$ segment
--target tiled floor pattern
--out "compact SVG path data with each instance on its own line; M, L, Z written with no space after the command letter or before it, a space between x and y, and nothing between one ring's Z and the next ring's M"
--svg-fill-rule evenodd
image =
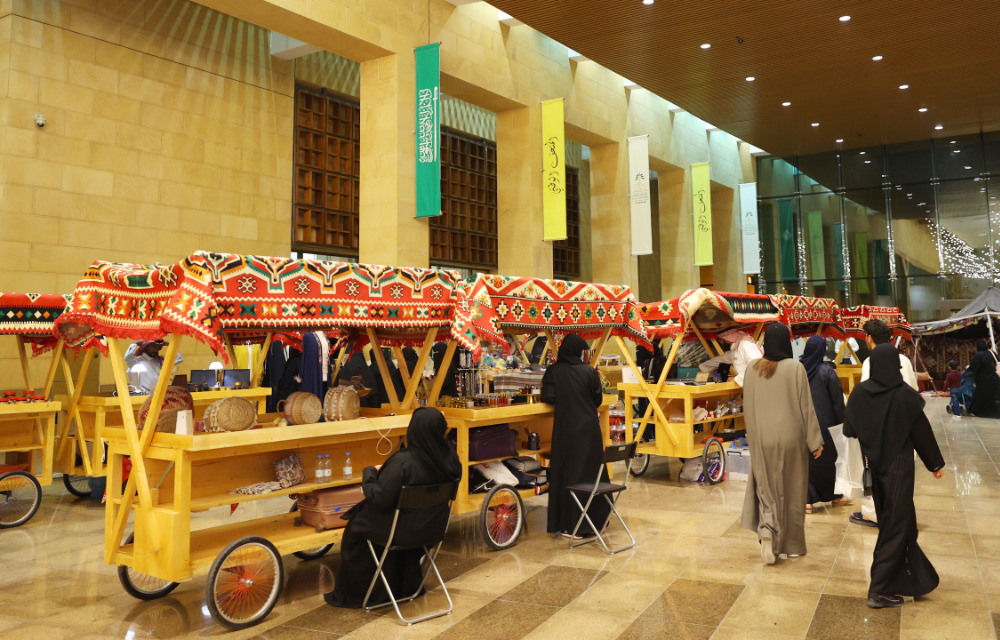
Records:
M863 606L876 531L847 523L851 508L822 509L807 518L808 555L769 567L761 565L755 536L737 526L746 483L729 481L715 487L676 482L678 461L658 458L623 496L623 511L639 542L635 549L610 557L593 544L574 549L544 533L545 498L528 499L528 528L518 544L505 552L490 552L480 539L475 514L455 518L438 562L456 604L452 615L408 627L399 625L391 608L374 613L334 609L325 605L320 595L331 588L338 564L336 549L322 559L307 562L285 556L286 586L274 611L260 626L228 633L207 614L202 576L182 584L169 596L145 603L124 594L113 568L103 565L103 507L67 495L59 482L45 489L42 509L27 526L0 531L0 637L15 639L165 638L212 637L288 640L316 638L535 640L648 639L817 639L995 639L1000 617L1000 420L952 419L941 400L932 400L927 408L949 467L942 481L918 470L916 503L922 545L941 575L941 587L927 597L896 610L873 611ZM287 498L242 505L232 517L223 508L195 516L199 526L287 509ZM409 614L439 608L445 603L440 589L407 606Z

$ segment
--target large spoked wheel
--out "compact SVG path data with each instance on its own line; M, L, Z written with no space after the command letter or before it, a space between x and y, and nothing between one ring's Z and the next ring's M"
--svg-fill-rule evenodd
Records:
M165 596L174 590L179 583L165 580L139 572L128 566L119 565L117 569L120 582L127 593L133 597L145 601L154 600ZM125 541L125 545L132 544L135 535L131 532Z
M293 552L293 555L303 560L310 560L319 558L326 554L333 546L333 543L309 549ZM294 512L298 511L297 501L290 507L290 512Z
M227 546L215 560L208 575L206 597L210 613L222 625L232 630L241 629L257 624L267 616L275 605L282 589L283 567L281 557L273 545L265 539L257 536L250 536L236 541Z
M516 490L508 485L497 485L486 494L481 513L481 523L487 544L494 550L501 550L514 546L524 526L524 512L523 503L519 494Z
M651 460L651 456L647 454L636 454L631 460L629 467L629 471L634 477L638 477L644 474L648 470Z
M17 470L0 474L0 529L19 526L29 521L35 514L40 506L41 498L41 488L34 475L22 470Z
M724 478L725 474L726 452L721 440L717 438L710 438L705 444L703 452L703 472L707 481L711 484L719 484Z
M83 475L67 474L63 474L63 480L64 486L69 493L77 497L83 498L90 497L91 493L89 484L88 477Z

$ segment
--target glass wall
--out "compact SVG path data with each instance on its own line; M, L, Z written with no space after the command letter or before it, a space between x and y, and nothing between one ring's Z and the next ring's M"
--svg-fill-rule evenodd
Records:
M759 287L763 293L786 293L833 298L842 306L867 304L899 306L913 323L947 317L1000 278L1000 183L990 188L990 177L1000 176L1000 132L786 158L762 157L757 160L762 269Z

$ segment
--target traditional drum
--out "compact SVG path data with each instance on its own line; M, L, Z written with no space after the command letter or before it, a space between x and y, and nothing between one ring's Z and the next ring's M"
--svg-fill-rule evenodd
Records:
M286 400L279 403L279 407L290 424L305 424L318 423L323 414L323 404L316 395L306 392L294 392L288 396Z
M336 386L329 389L326 394L324 401L324 415L327 421L353 420L360 416L360 400L357 392L352 386Z
M178 386L169 386L166 392L157 423L156 431L176 433L177 412L184 410L193 410L194 406L193 399L190 393L186 388ZM138 428L142 429L151 405L152 395L141 406L138 416Z
M207 407L204 416L204 431L209 432L220 432L239 431L247 429L254 425L256 421L256 411L252 403L244 398L234 397L219 399Z

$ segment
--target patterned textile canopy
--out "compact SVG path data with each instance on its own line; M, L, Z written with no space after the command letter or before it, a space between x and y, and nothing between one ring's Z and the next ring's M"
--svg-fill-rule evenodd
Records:
M914 324L912 328L915 335L931 335L952 332L979 323L986 317L1000 318L1000 289L989 287L962 309L945 319L941 320Z
M781 315L781 321L790 328L794 336L804 337L815 334L818 327L822 324L822 330L819 335L841 339L845 337L844 329L840 325L839 307L834 299L778 294L769 296Z
M0 335L20 335L25 343L32 344L32 353L36 356L55 347L57 339L54 329L55 321L63 312L72 296L65 295L29 293L0 292Z
M870 319L879 319L888 325L894 337L901 337L912 342L912 329L901 311L895 307L887 307L863 305L840 309L840 323L848 337L863 338L865 334L863 328L864 323Z
M538 332L546 329L558 333L576 333L586 339L600 337L605 329L611 329L611 335L623 337L648 346L648 338L631 288L624 285L611 285L546 279L479 274L468 288L468 296L479 305L494 332L523 330Z
M453 271L203 252L198 252L173 265L142 265L96 261L86 271L57 327L62 335L90 336L94 334L133 339L159 339L171 333L194 337L224 356L223 333L244 339L270 331L307 331L337 329L357 348L368 341L363 329L374 328L384 346L417 346L423 342L427 329L438 327L438 340L455 339L461 346L479 353L481 339L503 342L501 337L491 332L478 307L466 299L458 273Z
M731 292L720 292L698 287L670 300L641 305L641 313L650 337L655 338L674 337L680 333L685 321L696 324L700 332L715 335L728 329L753 324L767 323L780 320L780 312L769 295ZM696 339L691 334L688 339Z

